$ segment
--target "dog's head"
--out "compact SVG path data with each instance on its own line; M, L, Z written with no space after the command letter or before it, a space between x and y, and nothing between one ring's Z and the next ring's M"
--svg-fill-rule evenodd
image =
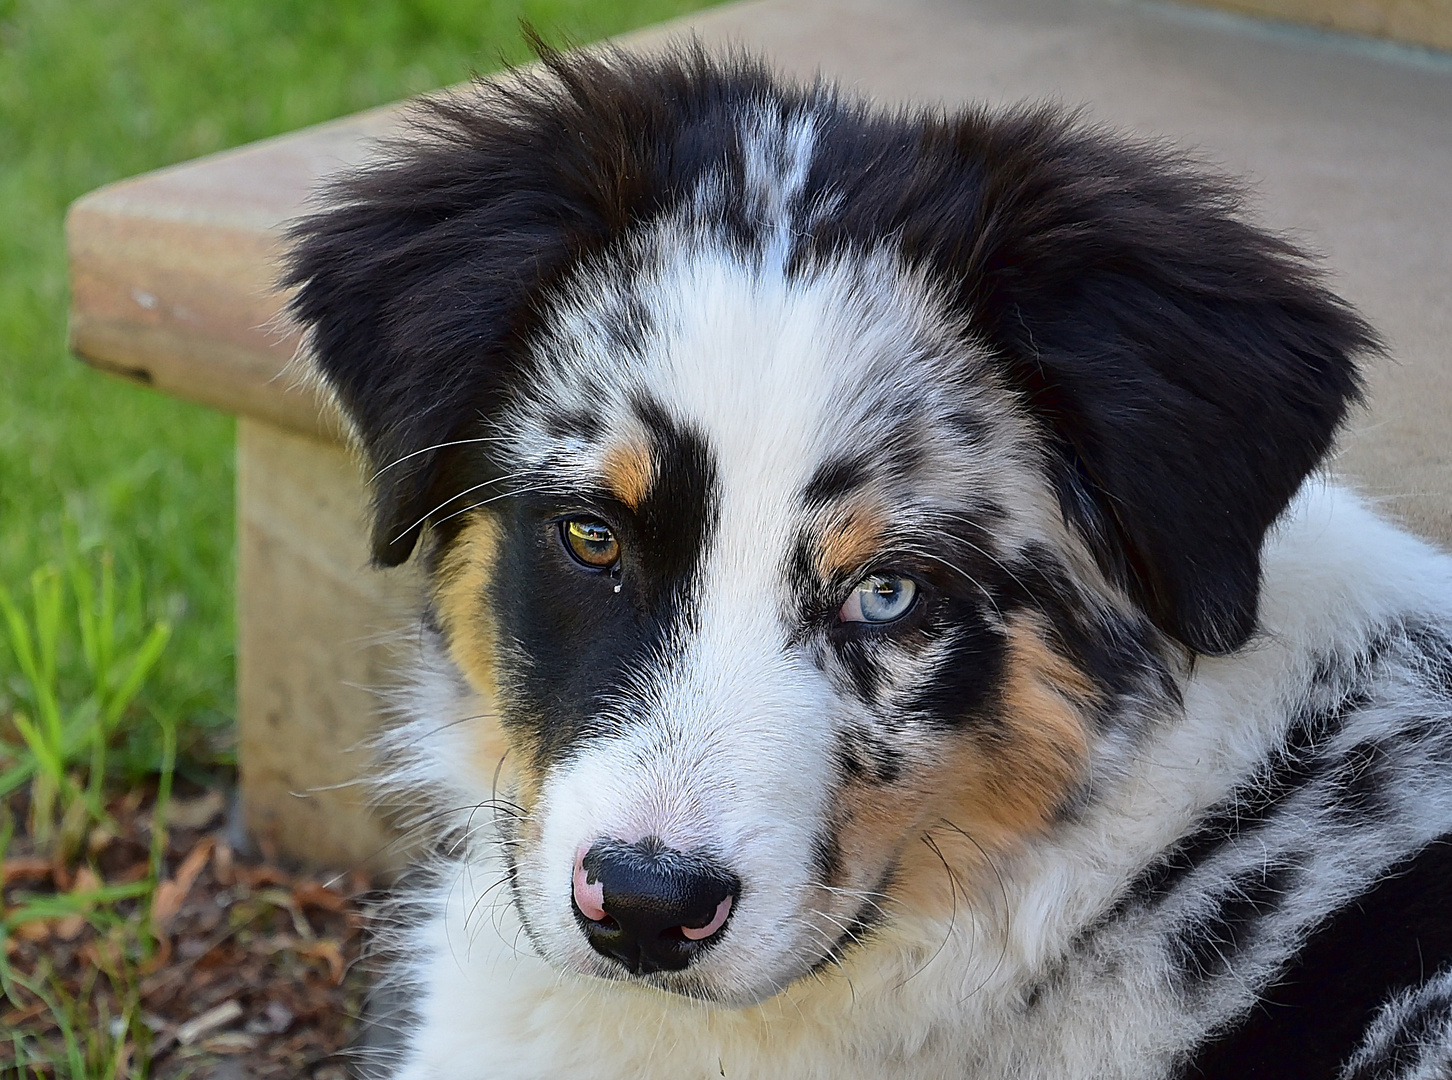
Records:
M541 72L428 104L412 142L334 189L335 207L297 226L289 282L319 370L351 421L375 477L375 558L396 565L425 537L437 625L461 674L498 709L519 816L506 836L516 905L536 948L561 966L736 1003L760 999L834 956L876 922L944 909L975 860L1039 837L1086 803L1168 663L1241 647L1255 628L1262 537L1327 448L1358 386L1351 357L1374 341L1291 247L1241 222L1232 192L1165 152L1111 137L1051 110L882 115L822 88L784 88L757 64L687 52L666 61L607 55L547 56Z

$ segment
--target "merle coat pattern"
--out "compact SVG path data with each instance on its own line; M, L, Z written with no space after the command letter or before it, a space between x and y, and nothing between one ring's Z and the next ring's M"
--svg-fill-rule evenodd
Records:
M667 57L546 53L541 69L421 105L412 136L330 190L331 206L296 225L288 281L320 380L337 398L373 476L375 559L392 566L421 549L432 591L389 750L392 788L411 794L437 840L425 881L402 900L390 984L403 990L400 1048L375 1069L399 1080L517 1077L1419 1078L1452 1076L1452 560L1376 517L1316 471L1360 389L1356 361L1379 345L1297 249L1245 222L1235 188L1171 151L1105 132L1052 108L884 113L824 85L788 86L755 61L684 48Z

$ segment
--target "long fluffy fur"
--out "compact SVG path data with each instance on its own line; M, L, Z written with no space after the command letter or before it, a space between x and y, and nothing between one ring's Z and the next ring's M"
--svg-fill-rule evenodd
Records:
M1274 1077L1432 1077L1448 1067L1452 819L1452 559L1387 524L1315 472L1359 388L1355 360L1377 341L1295 249L1244 222L1233 188L1163 149L1133 143L1049 109L882 114L825 86L785 87L757 62L685 49L667 58L546 54L543 70L425 106L415 139L333 190L335 207L297 226L292 306L375 471L377 559L395 564L421 545L434 585L414 678L397 697L406 720L386 737L395 788L411 792L437 835L436 856L405 903L390 977L405 1038L388 1077ZM663 845L725 866L741 888L726 928L678 969L631 973L598 946L569 889L575 853L601 839ZM879 627L853 620L852 591L878 578L915 590L905 614ZM561 522L608 524L624 554L600 572L570 558Z

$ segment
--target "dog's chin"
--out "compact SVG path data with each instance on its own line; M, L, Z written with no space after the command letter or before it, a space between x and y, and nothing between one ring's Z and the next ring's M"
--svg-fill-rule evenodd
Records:
M569 974L602 980L618 987L665 995L703 1005L734 1009L755 1007L775 997L801 978L806 977L835 960L830 956L799 960L786 972L744 984L734 979L728 983L708 970L689 969L677 972L630 973L611 961L594 955L561 960L546 955L545 960L556 968Z
M800 977L809 973L811 968L805 969L797 975L757 986L724 986L706 975L688 972L633 975L619 969L609 970L607 965L602 965L602 969L590 973L617 984L623 984L699 1004L732 1009L749 1008L762 1004L779 994Z

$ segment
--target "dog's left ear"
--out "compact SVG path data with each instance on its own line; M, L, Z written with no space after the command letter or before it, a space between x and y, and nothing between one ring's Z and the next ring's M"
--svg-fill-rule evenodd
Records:
M1106 135L1048 109L994 119L973 115L941 131L971 162L971 220L904 237L910 249L954 269L965 290L963 301L1057 447L1052 466L1065 515L1084 533L1103 568L1130 593L1160 628L1200 653L1221 654L1242 645L1255 629L1263 536L1328 449L1360 386L1354 357L1379 348L1375 334L1346 304L1326 289L1316 268L1293 245L1243 222L1237 191L1175 154Z
M549 217L548 177L511 174L511 125L481 110L472 114L461 101L446 97L418 108L411 141L387 147L388 155L372 167L347 174L326 192L329 208L292 224L285 286L293 288L289 312L306 331L308 359L351 425L353 440L363 456L373 499L372 550L375 563L391 567L410 557L425 522L449 496L442 468L451 447L475 434L511 374L532 295L566 256L564 229Z

